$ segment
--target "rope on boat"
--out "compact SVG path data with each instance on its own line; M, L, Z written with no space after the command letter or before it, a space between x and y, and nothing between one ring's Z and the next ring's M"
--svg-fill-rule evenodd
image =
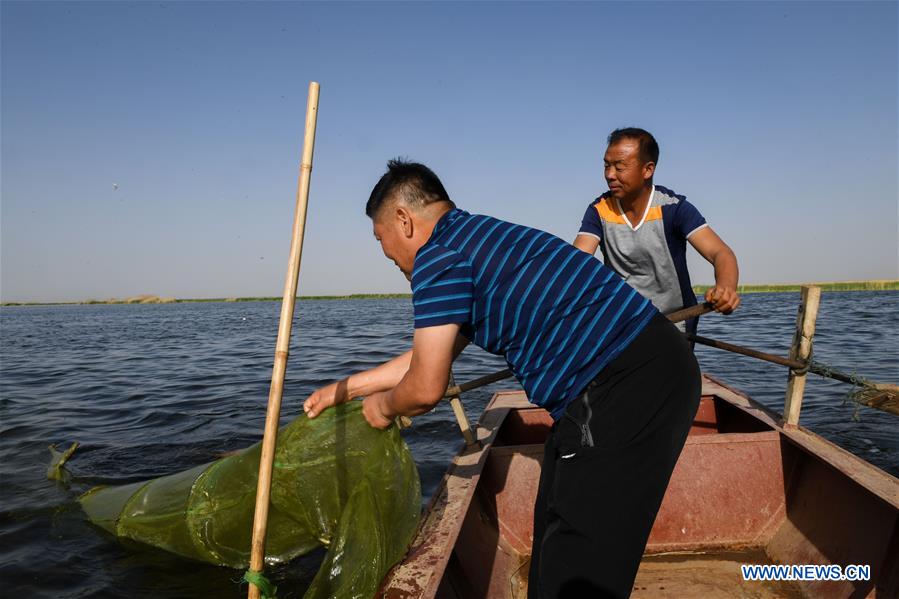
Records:
M814 356L814 340L813 338L809 340L809 351L807 360L804 362L800 362L801 366L795 367L797 366L790 367L791 374L794 376L806 376L810 371Z
M851 384L853 388L847 394L847 398L858 405L862 405L894 414L899 416L899 386L874 382L853 373L846 373L816 361L810 360L808 366L809 371L820 376Z

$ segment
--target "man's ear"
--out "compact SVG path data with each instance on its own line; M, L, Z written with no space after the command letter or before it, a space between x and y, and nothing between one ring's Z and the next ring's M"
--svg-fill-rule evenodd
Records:
M649 180L653 177L655 169L655 163L650 161L643 164L643 176L644 180Z
M397 223L401 227L404 237L411 238L414 231L414 225L411 212L406 206L397 206L395 214L397 219Z

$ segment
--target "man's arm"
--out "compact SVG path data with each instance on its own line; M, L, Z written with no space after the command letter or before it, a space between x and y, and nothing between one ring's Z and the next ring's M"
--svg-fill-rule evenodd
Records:
M396 416L415 416L431 410L442 398L447 388L450 370L454 358L467 344L467 340L459 334L460 328L459 324L448 324L415 329L412 354L408 370L396 386L389 390L367 395L363 404L363 413L371 426L382 429L388 428Z
M729 247L710 227L705 226L688 237L688 241L714 268L715 286L706 291L705 299L712 303L716 311L726 314L733 312L740 304L740 299L736 291L737 287L739 274L737 262L735 255Z
M596 236L585 234L578 234L573 244L573 246L593 256L599 246L600 241Z
M303 404L304 411L308 417L314 418L324 410L335 405L346 402L355 397L366 396L391 389L397 386L409 370L415 348L414 344L412 349L372 369L354 374L346 378L321 388L312 393ZM453 345L452 352L453 360L470 342L458 332L459 325L455 325L457 330L457 337Z
M392 388L400 381L408 369L412 356L412 349L372 369L354 374L348 377L316 390L303 402L303 409L308 417L313 418L329 407L346 402L353 398Z

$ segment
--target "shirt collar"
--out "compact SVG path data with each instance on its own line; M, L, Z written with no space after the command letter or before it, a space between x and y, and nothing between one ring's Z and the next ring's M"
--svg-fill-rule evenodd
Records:
M459 208L453 208L442 215L435 225L429 240L434 240L436 237L450 226L452 222L456 220L460 216L467 213Z

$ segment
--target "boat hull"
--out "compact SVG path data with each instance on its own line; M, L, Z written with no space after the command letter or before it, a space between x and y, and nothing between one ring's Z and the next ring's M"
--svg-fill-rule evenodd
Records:
M656 519L634 587L633 597L745 596L750 597L899 597L899 480L804 429L784 426L782 419L748 397L705 375L701 403ZM478 445L463 449L455 459L430 504L421 527L406 559L389 574L380 592L383 597L461 597L525 598L533 527L533 508L543 455L543 443L553 422L545 411L528 404L522 392L496 394L478 424ZM870 580L762 582L743 581L740 564L869 565Z

